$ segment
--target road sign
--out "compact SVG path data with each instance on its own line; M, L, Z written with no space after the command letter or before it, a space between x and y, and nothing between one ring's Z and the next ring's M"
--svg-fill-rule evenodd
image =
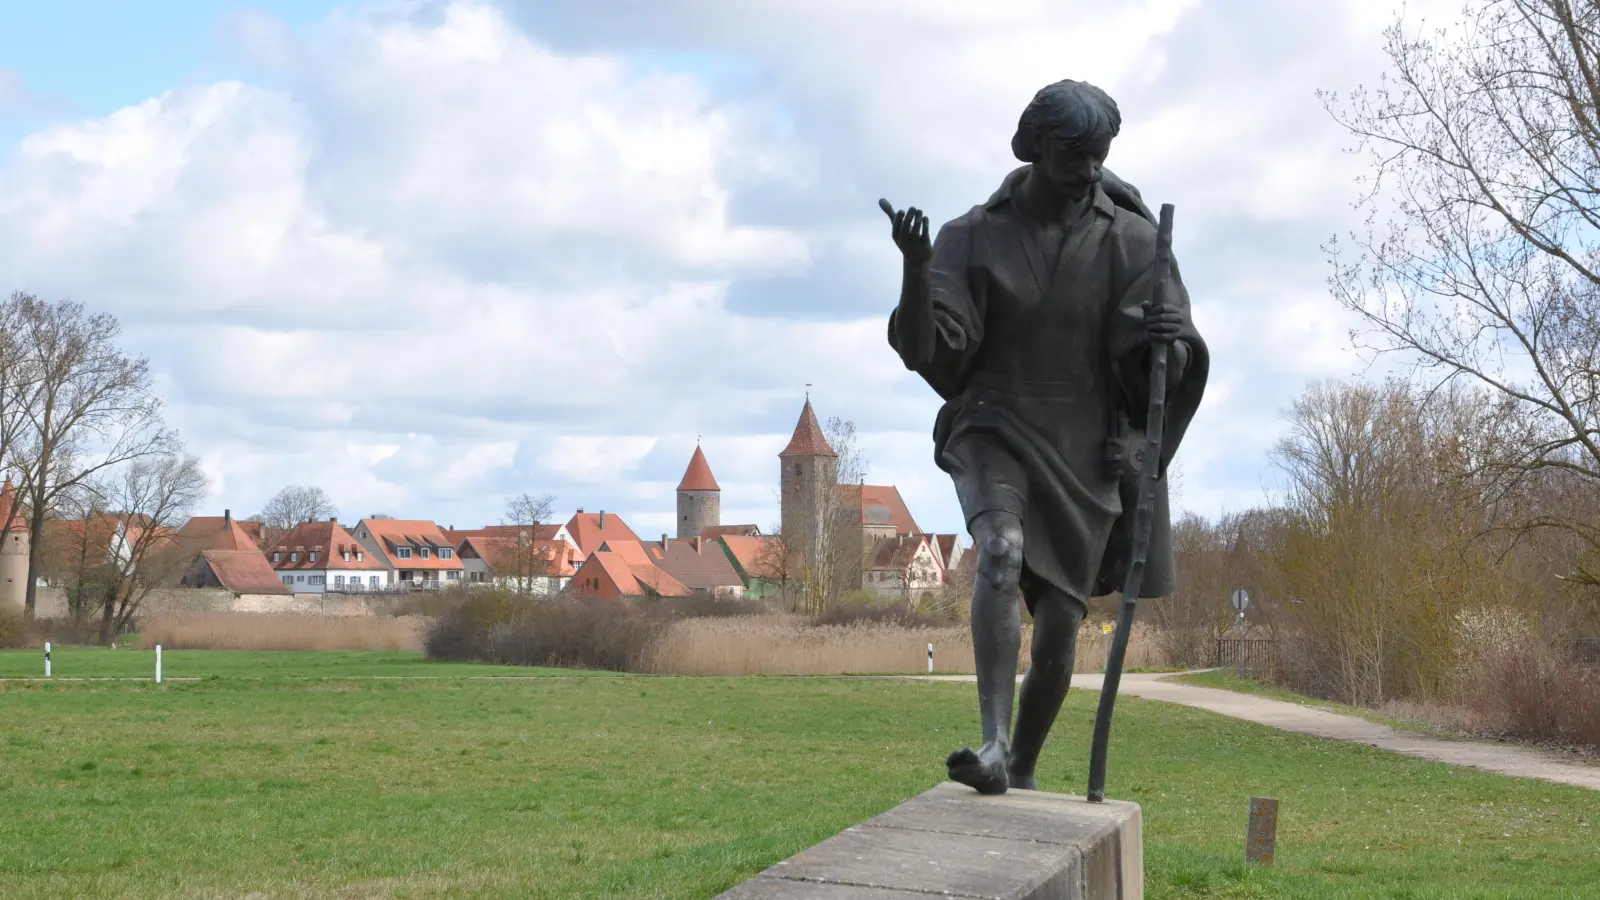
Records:
M1114 629L1114 624L1107 623L1102 625L1102 629L1103 633L1108 635L1113 633Z
M1249 596L1245 589L1240 588L1233 591L1232 596L1232 606L1242 614L1249 605Z

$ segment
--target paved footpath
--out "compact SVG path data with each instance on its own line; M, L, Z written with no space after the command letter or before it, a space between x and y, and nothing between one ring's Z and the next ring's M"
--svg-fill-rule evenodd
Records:
M1361 743L1388 751L1486 771L1600 790L1600 766L1568 760L1547 752L1509 745L1445 739L1407 732L1364 719L1286 701L1163 680L1164 674L1123 674L1118 694L1180 704L1288 731L1329 739ZM1102 681L1101 674L1074 674L1072 688L1099 691ZM911 676L927 680L974 681L974 676Z

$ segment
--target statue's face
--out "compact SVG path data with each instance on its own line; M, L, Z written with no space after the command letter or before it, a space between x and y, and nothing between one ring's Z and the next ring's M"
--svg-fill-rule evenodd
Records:
M1082 199L1100 179L1102 167L1109 153L1111 138L1105 137L1080 144L1069 143L1056 135L1047 133L1042 138L1037 168L1051 187L1067 198L1074 201Z

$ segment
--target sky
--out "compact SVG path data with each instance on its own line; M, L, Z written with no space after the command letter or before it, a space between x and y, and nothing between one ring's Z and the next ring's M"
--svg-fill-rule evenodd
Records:
M1174 250L1213 361L1205 399L1180 452L1175 506L1211 517L1265 503L1278 482L1270 454L1289 404L1313 380L1371 376L1371 361L1351 348L1351 319L1328 294L1325 242L1355 226L1362 159L1315 93L1375 85L1385 69L1381 30L1398 15L1398 0L1126 0L610 0L606 3L469 0L112 2L0 0L0 288L77 301L120 318L127 348L148 357L170 421L213 479L204 513L254 514L284 484L321 485L346 521L380 513L468 528L499 521L509 495L551 493L562 519L577 507L618 512L642 535L673 531L674 489L699 439L721 486L724 523L776 523L778 460L808 391L819 416L856 422L870 483L897 484L924 530L963 531L953 489L930 452L938 399L887 347L885 322L898 297L899 261L877 198L948 221L985 199L1017 163L1008 148L1018 115L1038 88L1065 77L1093 82L1116 98L1124 121L1107 165L1151 202L1176 205ZM1410 0L1407 26L1453 9Z

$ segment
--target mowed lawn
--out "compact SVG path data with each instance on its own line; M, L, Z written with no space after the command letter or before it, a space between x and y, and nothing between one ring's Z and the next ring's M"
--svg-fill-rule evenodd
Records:
M710 897L771 864L940 782L944 754L975 736L974 687L890 679L634 677L430 664L404 654L172 652L168 675L196 674L198 681L0 681L0 897ZM1125 698L1118 703L1109 791L1144 804L1149 898L1600 898L1600 793L1470 771L1268 729L1176 706ZM1096 694L1074 691L1040 772L1045 789L1080 793ZM1277 865L1263 870L1242 865L1247 799L1254 794L1281 799ZM83 674L134 674L149 652L78 652ZM25 674L39 654L0 653L0 674Z

